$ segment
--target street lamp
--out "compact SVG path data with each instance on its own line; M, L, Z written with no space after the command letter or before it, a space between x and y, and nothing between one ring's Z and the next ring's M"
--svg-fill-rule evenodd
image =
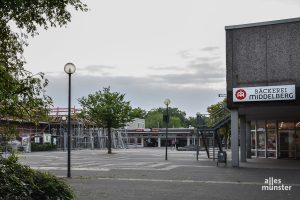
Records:
M66 63L64 67L64 71L68 74L69 78L68 96L68 162L67 177L70 178L71 176L71 135L70 131L71 127L71 121L70 123L71 117L70 115L71 111L71 76L76 70L76 68L74 64L72 63Z
M168 99L165 99L164 103L166 106L166 114L164 118L165 118L164 120L166 123L166 145L165 160L169 159L168 158L167 156L168 142L168 131L169 115L169 106L171 102L171 100L167 98Z
M198 111L196 115L197 117L197 142L196 143L197 147L196 145L197 152L196 156L197 158L197 162L199 159L199 131L200 127L201 115Z

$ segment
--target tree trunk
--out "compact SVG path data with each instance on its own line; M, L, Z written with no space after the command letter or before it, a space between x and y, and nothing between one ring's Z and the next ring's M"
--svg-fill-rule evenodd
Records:
M111 131L111 127L108 127L108 147L107 145L108 149L108 154L111 154L112 153L111 142L112 144Z

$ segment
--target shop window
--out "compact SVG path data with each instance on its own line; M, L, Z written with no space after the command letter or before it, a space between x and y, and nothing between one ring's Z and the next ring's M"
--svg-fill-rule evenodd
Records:
M257 127L256 131L257 135L257 156L260 157L266 157L266 136L265 121L259 120L261 121L257 121Z

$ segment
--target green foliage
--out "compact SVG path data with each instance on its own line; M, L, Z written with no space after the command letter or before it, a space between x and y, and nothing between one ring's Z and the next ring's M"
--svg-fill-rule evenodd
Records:
M87 97L83 97L78 100L82 108L82 112L78 116L93 123L97 124L98 127L103 127L108 129L108 153L111 153L111 128L117 128L124 127L127 123L132 121L133 117L132 113L132 109L129 101L125 101L125 94L121 94L117 92L111 92L110 87L102 89L104 91L99 91L94 94L91 94Z
M138 108L134 108L132 109L132 113L131 114L133 118L136 118L145 119L147 113L146 110L144 110L139 107Z
M146 128L156 128L159 126L160 128L164 127L165 129L166 125L163 121L163 116L166 112L166 108L156 108L158 109L153 109L148 112L146 116L145 123ZM169 112L170 118L169 127L176 128L184 127L188 127L188 122L186 118L186 113L183 111L181 111L177 108L173 108L169 107Z
M197 122L196 117L189 117L186 119L186 124L187 122L188 126L197 127Z
M8 159L0 158L0 199L10 200L23 199L33 200L36 199L65 199L67 200L76 199L76 196L72 190L63 180L56 177L50 174L41 172L34 170L27 166L22 165L17 163L18 159L13 153Z
M12 139L16 137L17 133L15 127L15 125L13 125L9 124L9 122L5 124L4 123L0 125L0 141L1 141L0 145L4 147L4 148L8 148L7 147L8 142L12 140Z
M29 72L25 71L17 71L13 68L4 66L0 64L0 117L3 118L8 116L17 119L24 119L36 122L46 115L46 107L52 103L51 97L45 95L43 88L47 86L48 82L44 77L42 73L34 75Z
M64 26L71 20L71 15L68 9L73 7L76 10L87 11L87 6L78 0L65 0L61 1L45 0L41 1L37 0L1 0L0 3L0 88L0 118L19 119L37 122L44 119L47 115L47 109L52 103L51 98L45 94L44 88L47 86L48 82L43 73L34 74L24 69L25 60L23 56L23 49L27 44L28 35L33 36L38 34L38 28L48 29L49 27ZM5 143L13 137L11 133L13 128L9 123L1 124L0 133Z
M56 150L56 145L50 144L41 144L31 143L31 150L32 152L39 151L49 151Z
M164 126L163 119L163 113L161 113L157 111L149 111L147 114L145 121L145 127L148 128L160 128Z
M210 115L208 121L207 120L208 126L212 126L213 125L217 122L223 118L228 115L228 111L227 113L224 109L226 107L227 103L226 104L227 100L226 97L224 100L215 104L213 104L207 108L207 111Z
M227 103L227 99L225 98L223 101L219 102L208 107L207 110L210 115L208 119L207 118L207 123L208 125L212 125L220 120L229 114L229 112L223 111L219 111L223 109L222 108L226 107ZM231 135L230 126L230 124L226 124L218 130L220 135L224 138L226 146L227 149L228 142Z

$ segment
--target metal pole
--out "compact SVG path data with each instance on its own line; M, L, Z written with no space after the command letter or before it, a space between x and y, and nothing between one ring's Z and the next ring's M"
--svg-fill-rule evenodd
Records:
M166 147L165 160L168 160L167 152L168 148L168 128L169 118L168 105L167 106L167 110L166 125Z
M70 111L71 113L71 107L70 109L71 105L71 74L67 74L69 75L69 86L68 103L68 162L67 177L70 178L71 176L71 135L70 131L71 127L71 116Z
M216 131L214 131L213 134L213 159L215 162L215 143Z
M197 162L199 159L199 126L198 124L197 131L197 140L196 144L197 146L196 145L197 149Z

